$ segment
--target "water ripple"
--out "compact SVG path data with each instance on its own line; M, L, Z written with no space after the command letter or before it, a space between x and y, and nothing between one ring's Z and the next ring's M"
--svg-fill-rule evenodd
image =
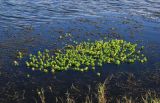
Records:
M4 24L11 25L19 25L16 23L27 24L31 22L36 24L37 23L42 23L47 21L53 21L53 19L63 19L74 18L78 16L100 16L101 13L108 13L108 11L116 12L121 13L127 13L135 15L140 15L154 19L154 18L159 19L160 19L160 1L158 0L91 0L93 1L87 0L0 0L0 5L1 3L0 10L0 22Z

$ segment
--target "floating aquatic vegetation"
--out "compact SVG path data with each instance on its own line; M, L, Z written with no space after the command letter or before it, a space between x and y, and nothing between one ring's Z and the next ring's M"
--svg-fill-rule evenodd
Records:
M22 59L23 57L23 53L19 51L17 54L17 58Z
M75 46L69 45L65 46L63 49L55 51L55 52L45 49L43 52L39 51L35 55L31 54L29 56L29 60L26 61L26 65L28 68L32 68L32 70L39 70L45 72L45 73L50 72L54 73L57 71L62 71L71 69L72 70L83 72L90 70L95 70L95 66L103 66L104 63L112 63L118 65L122 64L123 63L133 63L137 61L143 63L147 61L147 58L141 52L141 50L145 47L138 48L137 44L133 44L129 42L122 40L111 40L107 42L100 40L101 41L89 42L83 42ZM96 74L100 76L100 73L98 73Z

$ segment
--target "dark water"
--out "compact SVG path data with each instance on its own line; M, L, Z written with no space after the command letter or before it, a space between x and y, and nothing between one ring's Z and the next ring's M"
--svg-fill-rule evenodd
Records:
M56 90L55 96L61 96L69 87L70 89L72 83L81 87L82 89L82 95L86 88L86 84L94 87L97 83L104 80L108 76L112 74L114 75L112 80L109 84L109 92L111 96L130 94L134 96L145 91L150 89L160 93L160 75L159 77L160 69L160 0L0 0L0 92L0 102L6 103L13 102L28 102L35 101L37 88L47 88L50 86ZM103 69L97 70L102 73L102 77L97 77L95 73L90 72L82 74L80 73L70 71L56 74L56 75L37 73L33 72L26 68L23 63L18 67L14 67L11 63L16 59L15 55L18 50L22 51L25 53L34 53L38 50L42 50L45 48L52 49L64 47L66 43L72 43L74 40L79 42L89 40L101 40L105 37L123 39L129 41L138 43L145 46L145 53L148 58L148 62L144 64L140 64L136 63L131 65L125 64L118 67L114 65L104 65ZM136 85L131 86L127 81L128 76L133 75ZM64 34L69 33L73 34L73 38L59 39L59 36ZM27 74L31 74L31 78L27 78ZM51 94L47 97L50 98Z

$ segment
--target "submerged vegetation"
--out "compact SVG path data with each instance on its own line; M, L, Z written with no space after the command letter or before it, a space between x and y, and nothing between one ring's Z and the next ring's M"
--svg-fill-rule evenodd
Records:
M119 40L115 39L117 40L111 40L107 42L102 40L93 42L83 42L79 44L74 46L72 45L68 45L66 46L62 49L60 49L54 52L51 51L46 49L45 50L44 52L38 51L36 55L30 54L29 56L29 60L26 61L26 65L28 68L32 68L32 70L39 70L45 72L45 73L50 72L55 73L56 71L60 71L69 70L69 69L82 72L90 70L95 70L95 66L101 66L105 63L112 63L118 65L122 64L123 63L133 63L137 61L143 63L147 61L147 58L141 52L141 51L144 47L143 46L139 48L138 48L137 44L133 44L129 42L123 40ZM20 60L22 57L22 53L18 52ZM100 73L97 73L98 76L100 76Z
M148 92L144 97L143 95L142 99L144 103L160 103L160 98L157 97L155 92L151 93L153 92L149 91Z
M140 97L136 97L136 100L130 96L126 96L114 97L113 98L108 96L109 95L105 92L107 91L105 82L103 83L99 83L97 86L96 91L90 93L86 93L86 97L82 98L76 95L74 95L67 91L68 92L66 92L64 97L52 97L57 99L54 102L54 100L51 102L60 103L160 103L160 98L157 97L155 92L153 91L148 91ZM48 92L44 91L44 90L42 87L41 89L37 89L38 98L40 99L41 103L48 103L46 97ZM51 92L52 95L53 93L53 91L49 91ZM93 89L95 88L91 88L89 89ZM73 88L72 90L74 90ZM79 100L80 98L80 102Z
M107 101L105 94L106 94L106 89L105 82L102 84L101 82L98 86L98 93L97 91L98 95L98 103L106 103Z

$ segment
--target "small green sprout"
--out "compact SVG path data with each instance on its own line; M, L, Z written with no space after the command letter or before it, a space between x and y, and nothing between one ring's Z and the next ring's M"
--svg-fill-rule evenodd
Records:
M23 57L23 53L19 51L17 55L17 58L22 59Z

